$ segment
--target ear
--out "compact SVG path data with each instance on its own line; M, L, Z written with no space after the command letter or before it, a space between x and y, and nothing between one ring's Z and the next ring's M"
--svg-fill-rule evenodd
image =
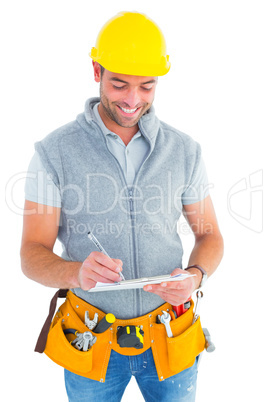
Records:
M101 78L101 71L100 66L98 62L92 61L93 68L94 72L94 80L98 83L100 82Z

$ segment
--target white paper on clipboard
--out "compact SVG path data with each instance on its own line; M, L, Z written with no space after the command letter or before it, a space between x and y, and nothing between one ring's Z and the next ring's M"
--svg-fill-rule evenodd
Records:
M130 280L124 280L120 282L111 283L107 283L97 282L96 286L87 291L91 292L112 291L124 290L131 289L142 288L146 285L155 284L159 284L163 282L178 281L184 280L192 276L197 276L194 274L190 274L178 274L173 276L169 275L166 275L151 277L142 278Z

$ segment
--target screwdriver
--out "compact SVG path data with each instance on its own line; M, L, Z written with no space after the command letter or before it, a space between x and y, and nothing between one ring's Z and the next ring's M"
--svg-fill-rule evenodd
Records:
M115 316L111 313L107 313L109 314L106 314L93 330L94 333L102 333L106 331L115 321L116 320Z

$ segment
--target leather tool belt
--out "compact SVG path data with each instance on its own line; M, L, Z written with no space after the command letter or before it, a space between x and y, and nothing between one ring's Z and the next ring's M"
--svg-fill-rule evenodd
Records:
M43 327L36 345L35 351L42 353L43 352L56 363L77 374L100 382L104 382L109 361L111 350L123 355L139 355L151 347L158 376L161 381L190 367L194 364L196 356L205 349L205 339L199 317L192 326L194 304L192 300L190 307L184 314L174 320L170 321L170 326L173 334L172 338L167 337L165 325L157 323L158 314L162 315L162 310L173 309L167 302L148 314L135 318L126 320L116 319L112 326L103 333L97 334L91 331L97 338L96 343L87 351L80 351L71 345L64 334L64 330L74 328L80 333L90 331L84 322L85 312L88 311L91 320L97 312L100 320L104 317L105 313L76 296L71 291L59 290L55 295L51 302L49 315ZM117 342L117 327L129 325L142 326L144 333L144 342L142 350L133 347L121 348ZM65 301L60 307L52 320L56 307L57 297L66 297Z

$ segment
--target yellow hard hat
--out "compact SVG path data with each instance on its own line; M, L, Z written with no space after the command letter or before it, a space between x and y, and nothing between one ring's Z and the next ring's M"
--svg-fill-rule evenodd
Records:
M165 39L159 27L150 19L144 14L136 12L120 12L106 23L102 28L98 35L95 47L91 49L90 57L108 70L116 73L143 76L159 76L164 75L169 71L170 67L169 57L166 53L166 46Z

